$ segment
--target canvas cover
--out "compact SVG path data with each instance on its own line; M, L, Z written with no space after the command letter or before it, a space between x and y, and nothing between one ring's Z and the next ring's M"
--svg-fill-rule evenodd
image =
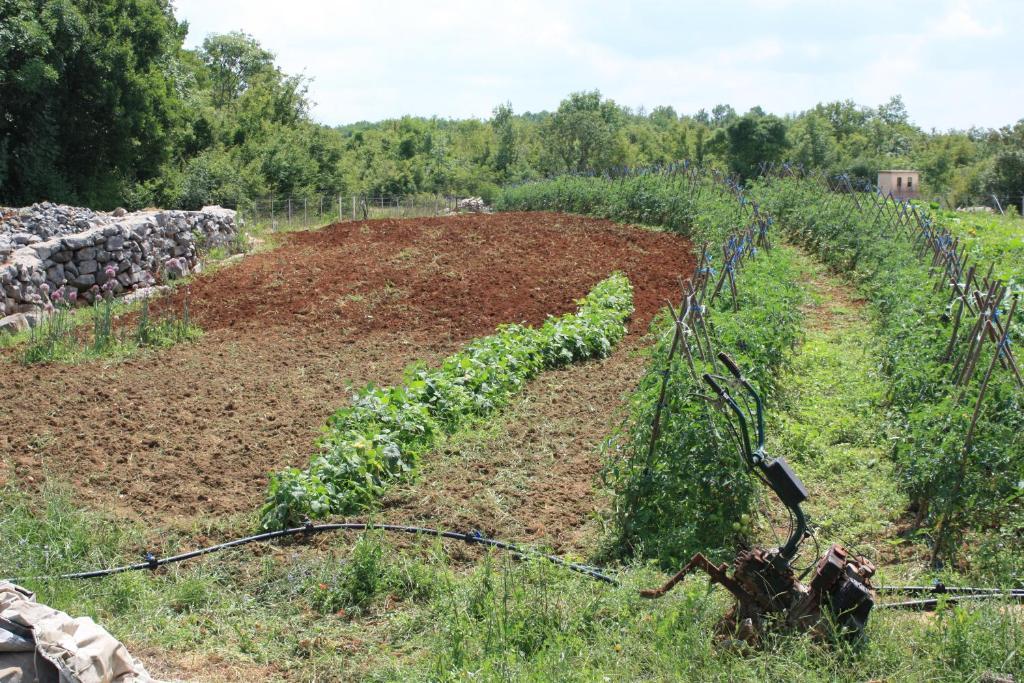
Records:
M0 683L109 683L147 683L153 681L139 662L130 655L126 647L88 617L72 618L67 614L36 602L32 593L11 583L0 581Z

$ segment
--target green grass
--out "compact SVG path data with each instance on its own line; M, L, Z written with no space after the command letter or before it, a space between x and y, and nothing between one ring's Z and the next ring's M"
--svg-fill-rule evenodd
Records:
M907 498L899 491L892 461L888 458L889 436L885 419L885 380L881 374L870 311L848 283L826 272L823 266L806 256L795 254L802 268L801 278L813 299L806 309L803 341L794 349L779 380L780 389L776 401L768 406L768 452L788 458L812 494L805 507L822 547L838 542L875 558L885 554L895 534L896 523L907 507Z
M30 331L20 351L20 359L24 364L57 363L73 364L98 359L124 359L145 350L167 348L181 342L195 341L202 336L202 330L190 321L187 302L180 316L167 315L155 320L149 316L149 304L147 300L134 304L124 304L117 300L98 300L92 306L72 309L61 306ZM139 312L134 329L117 325L116 318L134 310ZM91 323L92 335L85 335L80 328Z
M25 580L43 602L72 613L92 616L135 649L145 650L150 669L188 654L198 656L198 669L216 679L218 670L251 679L406 681L410 680L559 681L752 681L977 680L984 672L1024 675L1020 652L1024 639L1021 610L999 606L946 609L934 617L877 611L871 618L866 643L856 647L824 647L805 637L780 635L758 651L741 653L714 645L712 634L717 619L729 604L724 592L692 578L660 601L644 601L636 591L663 581L664 575L639 565L622 570L623 587L606 587L542 562L518 563L501 554L485 555L468 567L453 559L464 551L461 546L429 541L407 543L371 534L327 537L312 543L252 546L155 572L139 572L83 582ZM32 498L8 489L0 491L0 574L45 574L137 559L155 534L135 524L76 509L70 495L54 489ZM164 556L183 541L160 536Z

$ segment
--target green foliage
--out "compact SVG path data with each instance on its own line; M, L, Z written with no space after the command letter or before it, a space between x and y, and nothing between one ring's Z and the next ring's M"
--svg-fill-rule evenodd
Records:
M724 557L747 530L741 521L753 511L757 485L739 454L724 419L701 398L707 388L691 374L685 355L678 352L669 370L669 382L657 446L649 457L651 430L671 342L672 318L663 315L651 326L660 339L652 349L648 368L630 402L630 414L607 454L603 477L615 494L613 543L612 554L625 557L636 556L655 559L666 570L684 564L696 551ZM801 322L800 307L804 294L797 282L798 266L787 250L775 249L747 261L738 276L739 310L734 312L730 300L720 299L710 314L716 347L730 354L761 393L773 395L774 378L783 364L788 349L795 343ZM697 375L717 370L697 356L694 360Z
M221 107L237 99L257 78L274 70L273 61L274 55L260 47L257 41L243 32L235 32L224 34L212 34L205 39L199 54L208 71L212 103L217 107Z
M96 358L124 358L142 350L166 348L178 343L195 341L202 336L202 330L190 320L188 301L184 302L181 316L167 314L155 321L150 317L148 301L142 302L134 330L114 328L117 314L128 311L112 296L97 296L90 308L77 310L63 297L59 298L51 311L37 327L33 329L25 347L21 352L21 361L26 364L58 362L75 363ZM77 328L90 319L92 323L92 338L87 338Z
M503 188L494 205L500 210L535 210L558 211L598 216L618 221L660 226L687 236L698 242L719 242L747 220L747 213L736 200L736 196L710 177L703 176L693 185L685 174L651 174L624 177L612 180L604 177L565 176Z
M662 165L686 158L752 177L759 161L794 159L810 167L854 171L856 176L873 180L879 168L908 165L922 169L928 193L954 203L989 203L992 194L1015 204L1021 193L1022 124L997 130L927 133L912 124L899 96L876 108L860 107L851 101L823 103L808 111L779 118L755 107L741 117L726 103L687 116L665 106L631 111L595 91L570 93L553 112L514 114L510 102L496 107L490 121L406 117L332 127L311 120L307 79L280 71L271 53L243 31L209 35L195 51L182 48L185 31L168 0L62 0L58 2L0 1L0 203L16 205L46 199L103 207L159 205L190 209L211 203L242 205L268 196L449 194L494 196L499 185L569 172L603 172L622 166Z
M1017 389L1010 375L997 369L988 387L971 447L966 447L966 436L980 389L980 375L963 387L954 385L952 363L944 357L951 333L949 293L934 291L935 276L908 238L888 232L870 209L858 212L823 192L816 182L791 179L759 184L754 190L791 239L816 252L831 268L849 275L875 308L882 371L886 374L889 430L893 434L891 455L903 488L922 520L930 521L945 555L954 555L957 539L971 531L995 531L1019 517L1024 500L1024 394ZM986 368L993 352L991 343L979 360L979 367ZM866 195L860 199L865 206L874 206ZM942 220L945 215L934 215L929 220Z
M565 170L574 173L589 171L603 172L624 162L617 153L619 149L615 143L617 132L626 122L626 114L613 100L603 100L598 90L588 92L575 92L562 101L558 109L548 121L548 144L553 152L561 161Z
M624 275L616 274L601 282L581 301L577 313L550 319L537 330L518 325L501 326L496 334L473 341L463 350L447 358L439 368L410 367L403 386L384 388L369 386L356 393L351 405L337 411L329 418L319 442L319 452L305 471L294 468L272 475L267 502L261 511L263 528L278 528L310 518L364 509L376 499L389 481L413 470L420 455L431 447L440 433L451 433L470 420L486 415L501 407L523 384L542 370L560 367L576 361L608 355L625 333L624 322L632 313L632 287Z
M754 177L758 174L760 163L781 162L787 150L786 125L780 118L751 111L728 126L724 131L728 141L729 163L730 170L745 178Z
M488 554L467 571L462 548L403 541L400 548L373 534L323 537L314 545L290 544L286 551L261 555L245 548L150 572L137 572L88 581L26 580L43 604L98 620L146 661L161 661L168 676L188 677L196 666L217 666L239 677L266 677L268 662L292 679L311 680L325 676L357 680L533 680L537 681L664 680L903 681L980 679L987 674L1020 676L1024 671L1018 656L1024 637L1019 610L1004 604L941 608L932 619L893 610L873 612L865 641L859 648L824 648L802 635L772 637L756 650L738 651L716 645L713 628L730 600L723 590L708 591L705 582L691 579L657 602L641 598L637 590L662 583L665 576L646 567L624 567L618 574L623 587L613 589L540 561L520 563L502 554ZM0 488L0 576L40 576L137 561L141 549L152 548L153 532L135 523L76 508L71 494L46 488L38 498ZM195 546L173 533L160 533L158 548L163 556ZM203 538L222 537L223 530L202 530ZM190 662L182 672L172 668L182 656Z
M510 102L496 107L490 121L406 117L332 127L311 120L307 79L281 72L271 53L243 31L209 35L197 50L182 49L185 25L177 23L169 0L38 1L0 0L0 195L0 203L24 204L44 198L105 208L156 205L195 209L204 204L242 205L268 196L449 194L495 196L499 185L570 172L603 172L622 166L663 165L686 158L752 177L759 161L794 159L809 167L847 170L872 181L879 168L908 165L922 169L928 193L954 203L990 202L991 193L1015 203L1020 194L1021 127L928 134L912 124L899 96L876 108L860 107L849 101L820 104L808 111L779 118L755 106L742 117L727 103L688 116L664 106L633 111L593 91L572 93L552 112L514 114Z
M34 2L30 0L3 0L0 5L0 139L0 202L31 201L47 198L104 206L116 205L130 181L156 178L170 157L173 133L183 121L183 104L175 93L175 78L170 65L175 61L186 31L175 19L168 0L146 0Z

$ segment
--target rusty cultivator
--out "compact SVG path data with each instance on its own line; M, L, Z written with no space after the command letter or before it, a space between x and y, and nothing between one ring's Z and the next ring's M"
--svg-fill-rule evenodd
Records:
M708 574L712 583L720 584L734 596L736 603L717 628L721 637L756 644L768 628L808 631L821 638L857 638L863 631L875 600L870 580L876 568L865 558L854 556L840 545L833 545L817 562L809 581L804 584L791 565L808 533L806 518L800 506L808 497L806 488L784 458L771 458L765 450L763 407L761 398L728 355L720 353L718 357L733 377L704 374L703 379L719 397L718 407L735 426L743 458L752 473L773 491L792 516L792 530L785 544L778 548L741 550L735 559L730 572L727 564L715 565L702 554L695 555L679 572L660 588L641 592L644 597L659 598L695 569ZM738 388L751 398L755 408L754 415L743 409L729 388Z

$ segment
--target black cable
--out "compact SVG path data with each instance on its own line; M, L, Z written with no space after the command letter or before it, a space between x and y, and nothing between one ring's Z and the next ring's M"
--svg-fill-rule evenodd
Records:
M1024 592L1015 592L1013 593L990 593L968 594L955 594L942 598L933 598L898 602L880 603L875 605L875 609L905 609L927 611L936 609L941 601L946 604L956 604L970 600L990 600L1000 598L1005 598L1024 603Z
M161 566L179 562L247 544L301 534L320 533L330 531L382 531L439 537L502 549L521 559L540 558L591 578L615 586L620 585L616 579L591 566L569 562L559 557L521 548L509 542L488 538L478 531L466 533L422 527L385 524L361 523L338 523L314 525L310 523L303 526L258 534L164 558L157 558L150 553L146 553L146 561L112 568L60 575L52 577L33 577L37 580L67 579L68 580L98 578L126 572L147 569L154 570ZM5 579L13 583L26 579Z
M885 585L876 587L875 590L880 593L898 593L915 595L932 594L967 595L993 595L1024 596L1024 589L1020 588L1014 589L963 587L946 586L938 581L935 585L927 586L897 586Z

